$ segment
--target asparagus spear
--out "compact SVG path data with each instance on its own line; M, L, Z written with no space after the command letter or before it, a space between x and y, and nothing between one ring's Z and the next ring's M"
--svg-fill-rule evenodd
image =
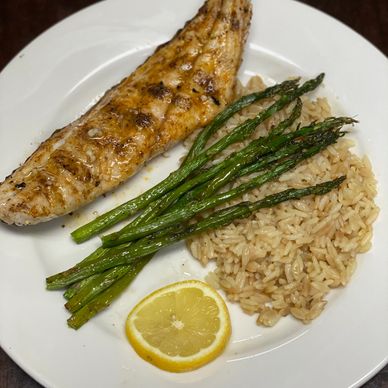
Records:
M289 156L300 151L308 146L312 146L315 144L319 144L322 140L322 133L317 133L302 142L292 142L287 146L282 148L276 152L258 160L258 161L240 169L232 167L233 170L236 170L235 174L230 170L226 169L210 181L196 187L182 196L179 200L170 210L175 210L180 207L187 205L194 200L203 199L209 196L220 188L231 181L232 179L260 171L278 160ZM323 142L321 149L325 148L331 142ZM356 122L349 118L347 124L354 122ZM343 136L347 132L340 132L339 136ZM125 229L126 231L129 227Z
M211 136L226 123L226 121L239 111L257 101L271 97L272 97L279 93L284 93L296 87L299 80L299 78L292 80L288 80L268 88L260 92L256 92L242 97L229 106L216 116L214 120L203 129L196 138L182 164L182 166L186 164L191 160L195 158L198 154L202 152Z
M173 211L195 200L205 199L233 180L243 176L258 172L270 166L274 163L280 160L302 151L307 148L316 145L318 146L317 152L322 150L331 144L335 143L338 138L344 136L347 132L339 132L332 136L323 137L326 131L322 131L310 136L302 141L291 142L290 144L274 153L267 156L236 171L235 175L231 174L231 172L226 170L222 173L216 176L213 180L195 188L180 199L169 211Z
M313 186L301 189L289 189L276 194L270 195L261 200L252 203L248 202L243 202L238 204L216 212L210 216L194 224L178 228L175 233L171 233L157 237L149 236L136 242L123 251L121 255L105 258L98 262L81 267L76 266L62 273L53 276L46 279L48 289L56 289L64 287L74 282L111 267L133 263L137 261L139 257L147 256L163 248L181 240L210 229L218 228L227 225L236 219L246 218L254 212L262 208L272 207L282 202L292 199L298 199L310 194L320 195L324 194L339 186L344 181L345 177L342 177Z
M63 295L66 300L70 300L74 297L89 285L97 278L100 276L98 275L94 275L73 284L67 288Z
M174 211L196 200L207 198L216 192L221 188L233 180L243 176L258 172L270 166L281 159L283 159L303 150L303 149L316 143L316 137L309 137L309 141L307 141L292 143L284 147L272 154L267 155L257 161L246 166L242 166L239 164L240 169L236 169L232 167L234 171L230 173L230 170L225 169L210 181L204 183L189 191L184 195L171 207L169 211Z
M134 214L138 211L145 207L151 202L158 198L178 185L190 175L193 171L202 166L210 160L217 154L232 144L248 138L258 125L291 102L306 93L316 88L323 80L324 75L323 73L314 79L308 81L298 88L290 91L283 95L273 104L268 108L261 112L254 118L248 120L239 126L232 132L198 155L194 159L187 163L181 168L173 172L165 179L139 196L123 204L100 216L94 220L72 232L73 239L78 243L85 241L96 234Z
M304 152L296 155L281 163L274 167L269 171L252 179L248 182L240 185L226 192L189 204L186 206L165 214L148 223L128 229L122 233L118 232L102 237L103 247L110 247L118 245L144 237L156 231L161 230L168 226L187 220L204 211L218 206L240 196L251 189L259 187L268 182L277 178L285 172L296 166L299 162L319 152L322 148L321 144L317 144ZM339 136L339 134L329 132L327 141L332 144ZM228 171L226 173L227 180L229 178Z
M110 287L116 282L126 275L133 280L139 271L134 272L135 267L140 271L154 255L150 255L147 257L142 259L142 266L138 267L132 263L131 265L115 267L108 270L100 274L91 276L85 279L93 278L89 284L83 286L65 305L66 309L72 313L73 313L89 303L94 297Z
M75 329L79 328L99 312L109 306L114 299L124 291L148 262L152 256L147 256L149 257L142 258L128 268L126 275L121 277L110 287L104 290L104 292L100 293L97 298L92 299L91 302L78 309L67 321L69 326Z

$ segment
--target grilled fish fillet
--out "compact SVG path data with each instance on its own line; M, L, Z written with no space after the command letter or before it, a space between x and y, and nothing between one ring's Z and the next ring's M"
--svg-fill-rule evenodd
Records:
M104 193L113 189L138 171L145 162L182 140L194 130L205 125L232 100L235 82L251 18L251 4L249 0L208 0L191 20L169 42L158 47L150 57L129 76L107 92L94 107L77 120L65 127L54 132L24 163L0 184L0 219L9 224L23 225L39 223L68 213L88 203Z

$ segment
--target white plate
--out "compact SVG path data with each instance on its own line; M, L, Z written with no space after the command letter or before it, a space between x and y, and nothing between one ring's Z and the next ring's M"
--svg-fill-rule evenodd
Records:
M44 277L72 265L97 245L96 240L78 247L70 241L69 232L91 216L94 210L102 211L145 189L176 167L182 148L176 147L169 158L160 158L114 194L87 207L78 217L60 219L40 226L18 229L1 225L0 261L0 342L5 351L42 385L60 387L118 387L122 386L151 387L197 386L206 387L234 387L243 381L245 387L343 387L360 385L386 364L388 348L388 268L386 236L388 185L384 169L387 164L388 82L388 60L364 39L337 21L304 5L291 1L258 0L254 2L254 17L240 75L244 79L259 71L267 81L281 80L292 74L312 76L323 70L327 73L323 92L331 95L347 114L357 116L361 123L357 135L361 151L369 155L379 182L378 203L382 210L375 227L373 250L359 258L358 268L349 286L332 294L323 315L306 327L290 318L284 319L273 329L255 327L254 319L243 314L236 306L231 306L234 336L224 354L214 362L199 370L184 374L171 374L160 371L137 357L125 338L123 327L127 313L140 298L155 288L179 279L204 276L205 272L189 255L182 245L164 250L141 274L128 291L110 308L76 332L67 328L61 292L45 292ZM0 179L4 177L56 128L63 126L85 111L103 92L133 70L158 44L169 39L198 8L203 0L145 0L139 1L115 0L99 3L76 14L52 28L33 42L5 68L0 77Z

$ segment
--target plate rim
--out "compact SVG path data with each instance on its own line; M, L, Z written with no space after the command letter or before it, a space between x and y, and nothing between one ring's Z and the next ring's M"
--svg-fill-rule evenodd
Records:
M27 50L33 50L36 43L45 36L51 34L53 30L59 26L63 27L74 17L84 13L87 14L89 9L101 6L104 3L113 3L115 0L104 0L101 2L92 4L68 16L44 31L35 38L15 55L8 64L4 67L0 73L0 78L3 77L22 53ZM359 39L361 38L369 47L374 49L388 65L388 58L382 51L360 34L349 26L330 15L307 4L294 0L277 0L280 1L296 3L300 6L309 8L313 12L320 14L320 17L327 19L328 17L331 21L340 25L349 31ZM48 385L49 381L34 370L29 368L28 364L23 363L22 358L5 346L5 342L0 335L0 345L6 354L22 369L37 381L43 385ZM385 358L386 359L381 361L381 364L376 366L372 371L361 380L354 383L360 385L367 381L381 370L388 362L388 351ZM253 0L256 1L271 1L269 0Z

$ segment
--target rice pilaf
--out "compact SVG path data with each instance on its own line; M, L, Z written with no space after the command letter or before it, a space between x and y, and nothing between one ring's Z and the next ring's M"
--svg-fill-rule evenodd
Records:
M330 180L345 174L347 178L340 188L322 196L309 197L280 204L274 208L263 209L246 219L236 221L225 227L196 236L186 242L191 252L204 266L211 260L215 260L217 267L206 279L214 286L223 289L230 301L239 303L244 312L258 315L257 321L259 325L274 326L282 316L291 315L305 323L310 322L322 312L326 303L325 296L334 288L346 286L356 268L356 255L367 251L371 248L372 226L380 211L374 202L376 194L376 181L367 157L360 158L350 151L353 141L345 137L319 154L307 160L279 178L245 194L242 199L231 202L225 206L242 201L255 201L267 195L290 188L300 188ZM331 116L331 109L326 99L304 97L300 124L305 125ZM255 115L274 100L268 100L250 106L235 116L213 137L212 141L218 140L238 124ZM287 117L291 110L291 105L263 123L254 134L254 138L265 135L272 126ZM237 96L264 89L265 85L259 76L251 78L246 87L237 86ZM250 140L231 147L220 156L221 158L248 143ZM250 177L242 177L232 185L238 185ZM196 135L192 135L185 143L188 147Z

